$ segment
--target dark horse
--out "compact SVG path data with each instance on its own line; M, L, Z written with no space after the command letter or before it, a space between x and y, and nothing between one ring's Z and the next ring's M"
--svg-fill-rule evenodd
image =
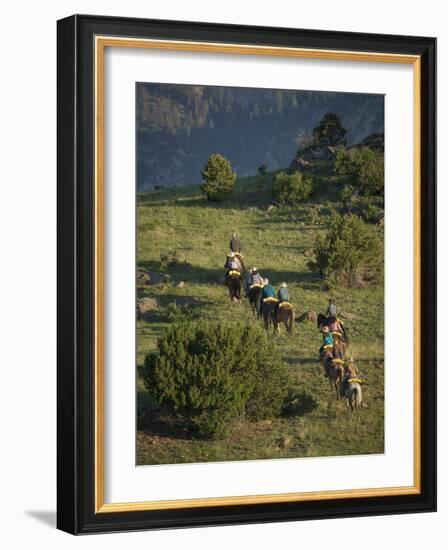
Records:
M274 322L274 313L278 303L277 301L269 301L267 302L262 302L261 305L261 311L263 318L265 328L268 330L270 322ZM275 330L275 324L274 326L274 332Z
M261 311L261 307L262 303L261 299L262 293L262 287L258 286L254 286L249 289L248 297L252 310L254 318L261 317L262 312Z
M328 323L328 319L324 314L320 313L319 313L317 317L317 328L320 329Z
M226 277L225 281L229 291L230 298L232 301L236 301L240 300L241 296L241 278L239 274L235 273L229 273Z

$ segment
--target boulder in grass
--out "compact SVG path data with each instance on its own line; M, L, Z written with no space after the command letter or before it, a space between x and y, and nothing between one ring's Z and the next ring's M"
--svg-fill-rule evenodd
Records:
M159 305L158 301L156 298L152 297L144 297L137 300L137 311L141 316L149 311L152 311L158 309Z
M317 313L314 311L309 311L305 312L299 316L298 316L296 320L300 322L303 321L308 321L314 323L318 322L317 321Z
M141 269L137 269L136 276L136 281L138 285L146 285L150 283L150 278L149 274L145 271Z

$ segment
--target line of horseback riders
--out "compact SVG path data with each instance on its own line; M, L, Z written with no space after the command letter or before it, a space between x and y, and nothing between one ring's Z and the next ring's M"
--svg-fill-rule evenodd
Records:
M347 407L359 409L362 405L362 398L361 381L359 378L359 372L352 357L345 361L346 351L347 335L344 324L338 317L337 309L334 300L330 298L328 307L325 315L321 314L318 316L317 323L318 329L322 331L323 341L319 350L319 354L325 375L329 378L330 388L335 390L337 399L341 396L346 399Z
M277 293L268 278L262 276L257 267L253 266L246 271L242 252L241 241L237 234L233 233L229 245L230 251L227 256L224 266L226 270L225 280L231 300L240 301L242 286L252 308L254 318L263 318L266 331L272 323L275 333L279 332L280 324L284 323L288 334L291 338L294 319L294 309L290 301L289 291L285 282L281 283ZM317 327L322 333L323 341L319 351L320 358L325 374L329 380L331 390L335 389L337 400L341 396L346 399L347 407L359 409L362 405L362 394L358 370L352 358L345 360L347 348L347 335L343 321L339 318L337 308L334 300L330 298L327 309L325 314L319 314L317 318Z
M231 300L236 301L240 300L242 286L252 308L254 318L263 318L266 330L272 324L275 332L279 334L281 322L285 325L287 333L291 337L294 318L293 306L290 302L287 284L282 281L277 293L267 277L262 276L257 267L252 266L246 272L239 237L234 233L229 243L230 251L227 256L224 266L226 273L225 281L228 288Z

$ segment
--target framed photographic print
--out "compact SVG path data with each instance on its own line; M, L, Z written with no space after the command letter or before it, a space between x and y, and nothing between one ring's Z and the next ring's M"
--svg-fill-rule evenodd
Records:
M77 15L58 21L58 527L72 534L431 511L436 507L436 387L435 82L435 39L430 38L118 18Z

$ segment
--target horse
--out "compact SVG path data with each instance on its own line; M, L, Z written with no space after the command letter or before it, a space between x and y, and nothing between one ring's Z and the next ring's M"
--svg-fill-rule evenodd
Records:
M321 348L320 355L320 359L322 366L324 369L326 375L328 375L327 370L327 364L330 359L333 359L333 349L330 345L330 347Z
M241 297L241 278L239 272L234 270L230 270L226 277L226 285L228 288L231 301L239 301Z
M294 311L292 306L288 303L284 302L284 305L278 307L278 309L273 314L274 331L278 334L280 333L280 324L284 323L288 335L291 339L294 319Z
M363 405L361 383L354 378L351 382L349 378L342 396L344 398L345 396L347 408L351 410L352 413L355 408L357 410L358 414Z
M253 312L254 319L261 317L261 308L262 302L261 298L262 294L262 286L252 286L249 290L248 294L248 298Z
M268 330L269 326L269 325L273 320L274 316L274 312L278 304L279 303L275 300L271 300L273 301L266 301L268 302L263 301L261 305L261 311L263 318L265 329ZM275 324L274 326L274 331L275 329Z
M359 373L357 368L353 363L349 363L345 369L345 373L343 381L341 385L341 396L346 399L347 409L351 410L352 413L355 408L357 410L358 414L363 405L362 392L360 380L357 377Z
M346 352L346 345L342 338L335 335L333 335L333 357L340 359L344 359Z
M336 394L336 399L339 400L341 388L342 381L344 376L344 371L343 364L342 360L338 359L328 359L326 369L328 375L330 386L331 391L335 390Z

